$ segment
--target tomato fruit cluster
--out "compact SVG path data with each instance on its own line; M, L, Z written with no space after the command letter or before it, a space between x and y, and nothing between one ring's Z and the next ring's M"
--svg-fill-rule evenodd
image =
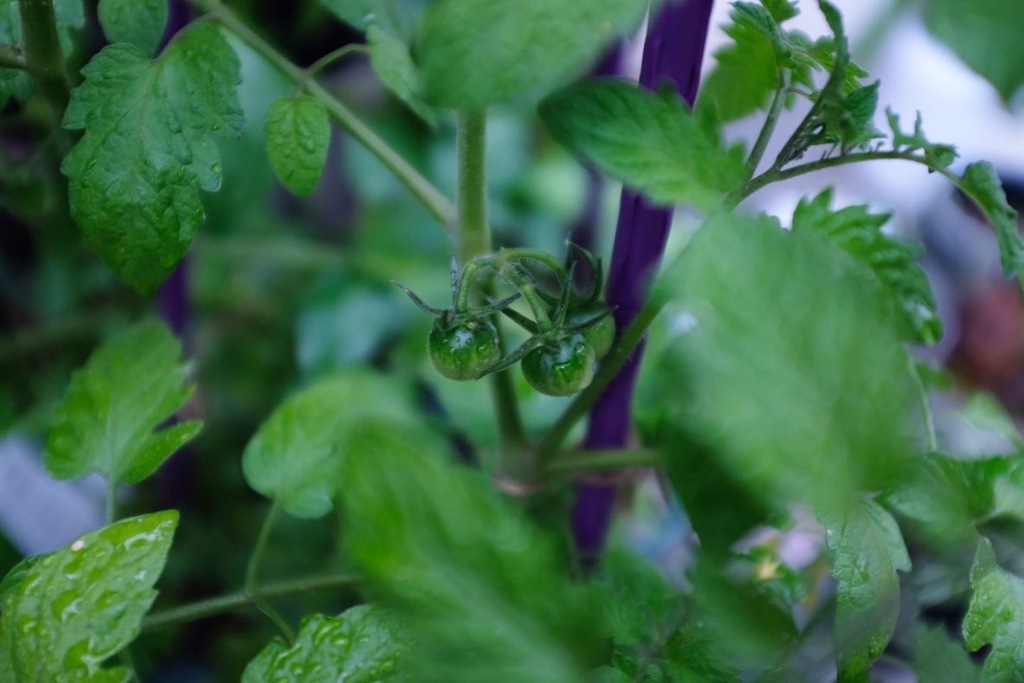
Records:
M594 377L598 360L609 352L615 339L615 324L608 307L599 300L601 267L588 252L578 249L591 269L591 284L586 294L579 294L573 284L573 265L563 266L553 257L529 249L512 249L470 260L461 270L453 261L451 275L452 309L439 309L429 306L407 287L399 285L419 307L436 318L428 336L428 355L435 369L446 378L462 381L476 379L519 363L528 383L539 392L555 396L569 396L589 386ZM477 274L490 270L519 290L514 295L504 300L475 307L471 305L471 285ZM499 311L530 332L529 339L509 354L503 354L500 334L494 322ZM525 265L525 261L538 262L555 272L560 290L557 296L544 291ZM508 307L521 297L529 304L533 319Z

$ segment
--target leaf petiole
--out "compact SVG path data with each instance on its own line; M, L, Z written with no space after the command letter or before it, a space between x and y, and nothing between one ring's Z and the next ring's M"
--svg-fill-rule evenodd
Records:
M244 592L248 600L276 626L289 644L294 642L294 631L275 608L269 603L257 589L259 567L263 558L276 515L279 509L278 504L275 500L266 514L255 545L248 561L244 582Z

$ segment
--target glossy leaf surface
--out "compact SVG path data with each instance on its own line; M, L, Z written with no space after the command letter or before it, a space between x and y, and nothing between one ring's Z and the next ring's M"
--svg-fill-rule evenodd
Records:
M247 665L241 683L302 683L313 680L358 683L398 682L409 680L402 672L401 658L407 648L394 633L394 627L378 607L362 605L348 609L336 618L317 614L303 619L295 642L289 646L279 639L272 641Z
M177 511L166 511L128 519L85 535L67 547L39 558L22 576L14 588L4 593L0 626L0 661L9 664L6 672L0 664L0 682L15 683L19 681L89 682L128 681L131 675L123 668L104 669L103 663L133 640L138 633L142 618L156 597L153 587L162 572L178 520Z
M193 393L194 387L187 383L187 368L181 359L181 344L161 322L146 321L123 331L96 350L84 368L74 374L63 399L54 412L45 455L45 465L53 477L60 479L79 478L91 472L99 472L112 482L137 483L150 475L171 455L198 434L203 423L193 419L158 429L181 408Z
M204 214L198 191L212 192L221 186L221 164L214 137L217 132L239 133L245 123L235 90L240 78L238 58L214 24L198 22L183 30L155 61L133 44L119 43L106 47L81 70L85 80L73 93L62 125L86 132L61 165L68 178L71 213L90 244L118 277L141 292L148 292L162 281L187 251Z

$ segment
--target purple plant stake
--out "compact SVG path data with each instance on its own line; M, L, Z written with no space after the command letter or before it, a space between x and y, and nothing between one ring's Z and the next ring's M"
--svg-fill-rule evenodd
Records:
M661 261L672 220L672 209L652 206L648 200L629 188L623 188L606 293L606 301L613 309L618 330L625 329L643 306L649 277ZM649 26L642 59L640 85L653 90L663 85L672 85L691 107L696 97L713 0L685 0L681 2L667 2ZM584 447L590 450L627 447L630 434L634 389L644 346L642 341L592 408ZM580 560L586 568L595 564L603 548L612 516L616 487L614 483L588 482L579 485L572 513L573 533Z
M169 277L160 287L158 294L158 305L160 313L172 331L188 346L185 334L189 316L188 286L189 256L186 254ZM158 52L162 51L174 36L192 20L192 6L184 0L170 0L168 4L168 22Z

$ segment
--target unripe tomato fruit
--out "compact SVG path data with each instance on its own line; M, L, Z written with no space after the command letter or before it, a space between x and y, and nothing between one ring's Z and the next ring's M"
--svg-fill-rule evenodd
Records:
M596 367L596 358L593 347L583 334L576 334L539 347L525 356L521 362L522 371L529 384L539 392L554 396L569 396L587 387L592 381Z
M465 380L476 379L489 366L497 362L501 357L498 333L493 324L487 319L468 319L449 321L442 316L433 324L428 337L428 349L430 358L436 370L444 377L455 380Z
M616 328L615 319L608 313L608 308L603 304L597 303L570 310L565 323L570 326L580 325L600 316L605 315L599 321L581 331L593 347L597 359L603 358L610 350L615 340Z

